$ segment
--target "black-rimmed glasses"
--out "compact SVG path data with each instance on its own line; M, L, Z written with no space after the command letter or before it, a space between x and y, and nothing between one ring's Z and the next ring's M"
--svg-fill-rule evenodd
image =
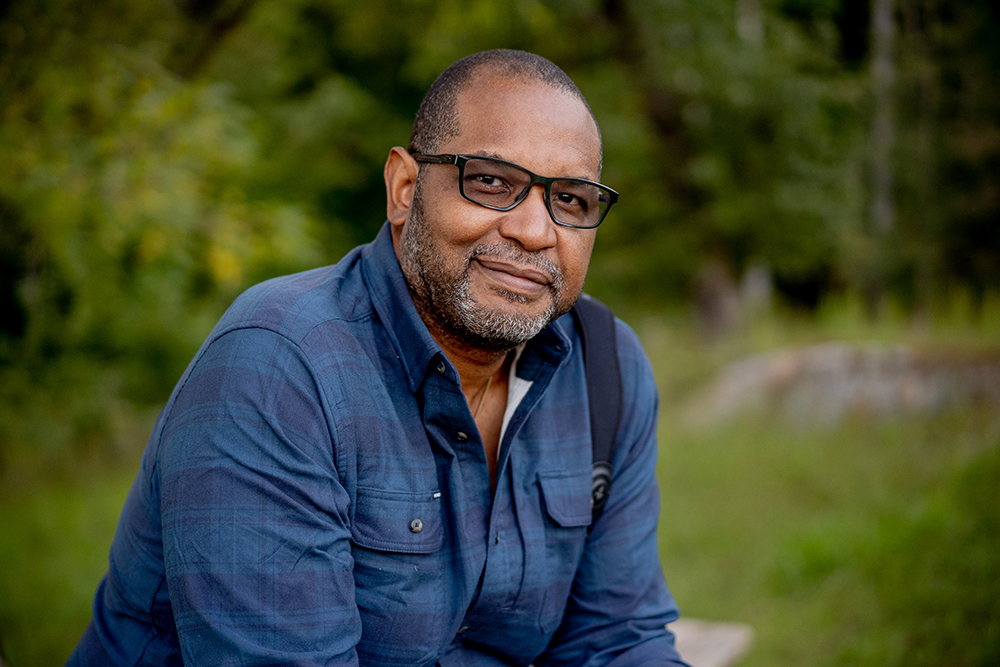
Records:
M411 155L417 162L437 164L455 164L459 169L459 187L461 195L467 200L493 210L510 211L527 197L532 186L539 184L544 185L544 199L551 218L559 225L576 228L594 228L601 224L613 204L618 200L619 194L607 186L581 178L554 178L540 176L516 164L496 158L475 155L459 154L426 155L415 153Z

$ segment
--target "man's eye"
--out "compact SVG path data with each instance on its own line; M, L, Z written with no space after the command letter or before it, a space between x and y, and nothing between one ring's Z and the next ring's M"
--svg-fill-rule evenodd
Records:
M510 189L510 185L508 181L500 176L493 174L483 173L466 174L467 187L470 187L478 191L491 192L502 190L506 191Z
M573 207L586 209L586 204L585 200L578 196L567 192L563 192L556 195L556 199L561 206L565 208Z

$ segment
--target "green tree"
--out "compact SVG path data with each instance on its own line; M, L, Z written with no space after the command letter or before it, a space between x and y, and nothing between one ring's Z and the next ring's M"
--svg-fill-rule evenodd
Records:
M833 290L860 290L878 272L890 294L917 308L958 285L981 296L1000 285L997 179L1000 148L996 11L984 1L896 0L895 7L897 81L889 97L897 138L890 160L895 223L887 234L875 234L868 223L871 115L869 5L865 0L651 0L495 1L179 0L151 3L13 0L0 6L0 300L9 316L0 327L0 391L12 417L0 421L4 441L68 443L108 430L108 406L118 400L161 401L222 308L244 287L261 278L338 259L348 248L370 239L385 219L381 168L388 147L406 142L413 115L427 86L444 66L473 51L497 47L529 49L558 62L579 83L603 124L605 181L623 192L621 202L600 232L587 290L620 304L657 308L688 303L703 267L711 262L736 278L754 263L770 266L784 300L814 307ZM43 437L38 424L63 425Z
M265 276L313 264L317 258L308 216L290 200L254 198L247 180L261 157L245 108L234 102L223 85L209 81L190 82L168 67L171 39L179 39L191 20L173 7L110 3L93 12L85 2L13 3L2 18L3 50L0 101L0 189L2 297L14 314L0 334L0 391L5 409L0 428L0 464L12 443L43 444L57 455L66 447L87 447L111 435L113 406L124 397L141 403L160 402L220 312L242 287Z

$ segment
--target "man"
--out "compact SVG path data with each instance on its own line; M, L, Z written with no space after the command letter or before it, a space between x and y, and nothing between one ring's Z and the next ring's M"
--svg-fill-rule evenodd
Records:
M617 324L623 383L623 416L615 450L612 492L602 515L592 524L590 428L580 339L568 312L581 293L596 231L617 194L600 184L601 142L596 122L580 91L559 68L538 56L495 50L457 61L432 86L418 114L409 149L392 148L385 166L388 222L374 242L351 252L336 265L262 283L238 298L192 361L158 420L118 526L107 574L97 593L93 618L70 665L527 665L682 664L664 627L678 615L660 572L656 543L658 495L654 477L657 398L651 370L632 331Z

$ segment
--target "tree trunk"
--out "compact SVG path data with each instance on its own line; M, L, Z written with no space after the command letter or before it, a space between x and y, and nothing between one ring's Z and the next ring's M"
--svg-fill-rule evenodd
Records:
M883 268L887 262L887 237L895 223L895 207L893 197L893 169L892 156L895 138L894 89L896 75L894 57L895 25L893 0L872 0L872 35L873 51L871 65L871 82L873 93L874 109L872 127L872 150L870 227L873 232L876 251L867 301L870 315L876 315L880 309L885 289L885 273Z

